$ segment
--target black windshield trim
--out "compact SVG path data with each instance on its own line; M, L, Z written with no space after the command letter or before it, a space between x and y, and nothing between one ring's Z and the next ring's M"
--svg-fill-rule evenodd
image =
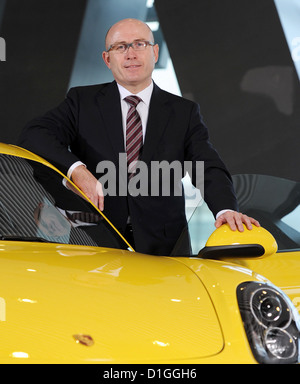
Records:
M15 235L0 235L0 240L3 241L19 241L34 242L53 243L57 244L61 244L61 243L50 241L45 239L41 237L31 237Z

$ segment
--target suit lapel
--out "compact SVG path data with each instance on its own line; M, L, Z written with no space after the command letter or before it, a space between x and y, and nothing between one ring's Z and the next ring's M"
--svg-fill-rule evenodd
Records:
M152 157L154 152L157 148L160 140L165 130L170 116L171 110L168 104L168 100L167 93L163 92L155 83L150 103L148 119L143 149L141 157L141 160L145 162L145 163L149 163Z
M109 137L117 159L119 159L119 153L125 152L124 145L124 137L122 123L122 118L120 101L120 97L116 82L115 81L105 87L101 90L97 96L97 100L104 123L107 134Z

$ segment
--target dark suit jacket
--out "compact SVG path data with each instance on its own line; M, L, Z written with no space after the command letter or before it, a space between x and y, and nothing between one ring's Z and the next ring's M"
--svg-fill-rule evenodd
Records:
M22 132L19 142L20 145L46 158L65 173L74 162L81 160L98 179L101 175L95 173L99 161L108 160L116 164L117 176L119 171L119 154L125 152L121 113L120 98L116 82L104 84L72 88L68 93L66 99L56 108L29 123ZM152 161L193 161L205 161L205 179L204 198L214 215L221 210L227 208L237 210L236 198L233 189L230 175L221 159L209 141L207 129L201 119L199 107L196 103L163 91L155 83L151 99L146 134L141 159L150 166ZM125 228L128 216L130 215L134 231L136 251L154 254L169 254L180 234L186 225L184 196L175 196L171 187L171 196L105 196L104 205L104 213L122 233Z

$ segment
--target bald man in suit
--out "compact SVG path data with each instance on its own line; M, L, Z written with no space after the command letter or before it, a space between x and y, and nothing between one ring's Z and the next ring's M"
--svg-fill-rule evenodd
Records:
M260 226L256 220L239 212L230 174L209 140L208 131L201 118L199 106L193 102L161 90L152 80L152 73L159 54L159 46L155 44L151 30L145 23L135 19L126 19L118 22L109 29L105 41L106 49L102 55L104 62L111 71L115 79L112 83L72 88L68 93L65 100L55 109L29 123L22 132L19 144L48 159L71 178L75 183L123 234L128 233L128 228L132 228L134 246L137 251L157 255L169 255L182 231L187 227L184 195L176 193L170 181L170 192L167 197L162 194L151 196L151 171L148 176L149 193L145 195L116 194L104 196L103 187L99 181L98 164L104 161L109 161L116 166L116 176L120 173L120 154L126 154L126 117L130 107L124 98L128 96L138 96L141 100L136 108L141 120L143 136L143 145L138 159L149 167L155 162L180 162L184 171L184 162L191 162L193 171L197 162L204 161L204 198L216 219L215 224L216 228L227 222L233 230L243 231L243 223L251 230L252 224ZM195 172L191 176L194 185L200 188ZM116 192L122 182L116 177Z

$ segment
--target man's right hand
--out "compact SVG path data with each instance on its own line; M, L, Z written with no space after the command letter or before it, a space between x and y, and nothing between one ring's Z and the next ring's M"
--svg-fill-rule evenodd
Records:
M74 183L92 202L92 203L102 211L104 210L104 198L102 186L101 184L84 165L80 165L74 169L71 176Z

